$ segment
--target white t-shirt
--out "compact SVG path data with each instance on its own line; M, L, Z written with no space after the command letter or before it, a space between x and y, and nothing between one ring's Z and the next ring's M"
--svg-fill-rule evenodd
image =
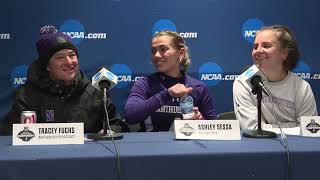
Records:
M293 73L289 71L285 79L279 82L271 82L265 81L264 84L272 96L269 97L263 93L262 104L261 103L262 125L264 127L278 127L276 123L274 115L275 115L282 128L291 127L296 127L300 125L300 116L317 116L317 111L315 99L309 83L299 77ZM245 82L240 81L238 77L233 84L233 92L234 108L237 119L239 119L241 129L256 129L257 125L257 98L251 91L251 87Z

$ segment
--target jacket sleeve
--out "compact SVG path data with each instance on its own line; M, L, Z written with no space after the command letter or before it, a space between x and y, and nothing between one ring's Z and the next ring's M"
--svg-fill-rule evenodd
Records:
M130 94L127 101L125 105L125 120L130 124L132 124L143 121L154 112L163 105L166 101L170 100L171 96L169 94L168 90L166 89L159 92L150 97L148 96L148 92L150 88L146 77L142 78L140 78L133 86L130 92Z
M12 125L16 123L20 123L20 115L22 111L27 110L29 109L27 101L27 98L25 86L22 86L18 88L15 94L14 101L12 106L11 109L2 123L2 134L7 135L11 135L12 133Z

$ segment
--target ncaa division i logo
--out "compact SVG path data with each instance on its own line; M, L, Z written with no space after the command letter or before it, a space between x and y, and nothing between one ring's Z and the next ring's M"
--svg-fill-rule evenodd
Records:
M158 21L154 23L152 30L152 35L154 35L160 31L163 30L177 31L176 25L170 20L168 19L162 19L158 20Z
M68 20L64 21L64 23L60 26L59 31L64 33L71 37L72 38L72 42L76 45L78 45L82 42L85 37L85 29L83 25L78 21L73 19Z
M223 81L223 76L222 78L223 73L223 69L217 64L213 62L209 62L202 64L199 68L198 73L199 79L204 82L207 86L215 86L219 84L222 79Z
M118 79L118 82L115 88L124 88L128 86L134 79L132 77L132 70L125 64L114 64L111 68L111 72L112 72L117 75Z
M264 25L264 24L261 20L257 18L252 18L254 19L248 19L242 26L242 35L246 41L250 42L248 43L253 43L256 35L256 32L260 30Z
M11 81L14 88L16 88L23 84L25 84L25 83L27 79L27 72L28 66L26 65L21 65L16 67L12 70L11 75Z

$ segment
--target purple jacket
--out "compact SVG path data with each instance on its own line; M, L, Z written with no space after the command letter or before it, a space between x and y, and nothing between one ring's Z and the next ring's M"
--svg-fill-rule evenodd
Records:
M168 88L178 83L180 83L193 88L193 90L190 95L193 97L194 102L194 106L199 108L199 110L204 118L209 120L216 119L216 114L214 110L213 105L212 99L209 91L205 84L198 80L189 76L184 76L180 78L174 78L164 75L160 73L155 73L146 77L140 78L133 86L131 90L127 101L125 105L125 117L126 121L130 124L141 122L145 121L150 115L153 127L153 131L168 131L171 125L175 118L182 118L182 116L179 104L180 98L171 97L168 92Z

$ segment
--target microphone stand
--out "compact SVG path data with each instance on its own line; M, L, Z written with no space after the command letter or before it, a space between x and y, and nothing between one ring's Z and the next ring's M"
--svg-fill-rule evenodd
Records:
M256 95L257 97L258 103L257 107L258 113L258 126L257 130L253 130L246 132L242 133L243 137L252 138L276 138L277 136L277 134L273 132L262 130L261 125L261 108L262 90L257 86L259 85L254 85L252 89L252 93Z
M103 122L103 132L101 132L87 135L88 139L99 140L115 140L122 139L123 137L123 135L119 134L116 133L111 130L109 120L110 122L107 109L107 88L103 88L103 92L104 98L103 96L104 108L106 113L106 117Z

